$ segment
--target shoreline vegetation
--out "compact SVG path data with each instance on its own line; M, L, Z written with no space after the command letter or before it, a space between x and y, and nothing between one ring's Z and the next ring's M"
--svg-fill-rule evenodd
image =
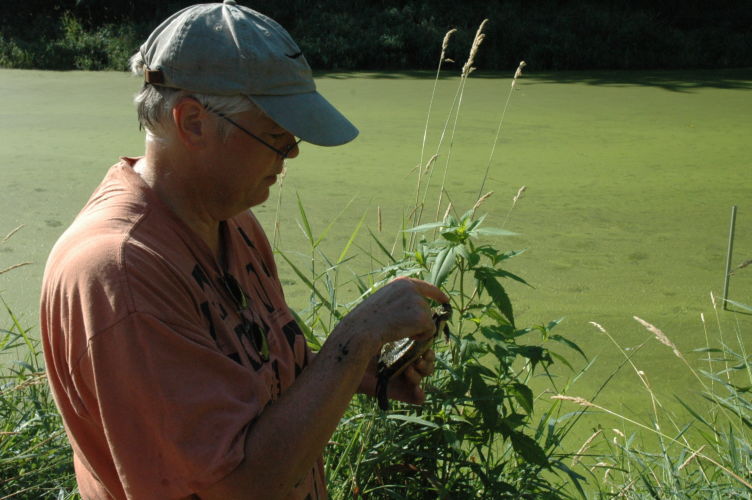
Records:
M466 83L486 49L485 20L475 33L435 152L421 148L414 209L403 217L403 228L389 242L371 232L372 251L363 250L355 240L364 227L362 218L336 258L325 255L319 247L336 219L317 235L298 196L299 218L310 247L310 258L302 268L281 249L276 250L310 291L310 307L296 313L310 343L315 347L338 320L361 299L395 276L417 276L444 287L453 300L452 341L437 344L437 372L429 381L426 404L421 407L397 404L392 412L380 412L372 400L358 396L346 412L326 451L328 481L331 498L520 498L712 498L747 497L752 490L750 459L752 408L748 396L752 372L740 327L729 333L718 322L716 339L706 330L706 343L694 351L704 357L692 365L661 328L636 317L652 338L639 348L668 348L690 370L707 405L697 406L680 400L684 413L666 411L655 387L629 353L599 323L592 326L609 339L624 356L623 366L632 368L647 396L645 406L653 411L646 421L600 406L596 396L608 388L608 378L594 395L575 394L575 381L587 375L593 361L578 345L554 332L560 320L528 327L516 325L513 303L504 286L511 280L527 286L524 279L501 268L524 251L498 249L496 244L514 233L484 225L483 203L492 193L484 193L485 174L475 204L466 211L453 205L442 183L438 192L428 191L433 173L446 180ZM77 498L69 451L58 415L47 388L38 345L3 300L4 316L0 324L0 353L24 349L26 356L0 374L0 498ZM620 422L616 429L599 426L579 448L563 446L566 438L587 416L600 415ZM512 92L526 65L518 59L488 161L490 167ZM372 267L353 276L346 265L356 250L366 252ZM447 35L442 46L436 79L445 63L456 65L449 52ZM548 368L554 364L570 368L569 380L554 379ZM531 390L533 377L544 378L548 387L538 395ZM526 191L521 185L504 221ZM343 291L355 287L359 295L351 300ZM425 127L428 131L433 106L432 99ZM716 316L720 306L711 295Z
M430 0L371 2L364 0L322 0L314 10L303 0L281 2L248 0L243 3L279 21L297 40L312 67L321 70L400 70L433 69L443 33L456 28L455 40L446 52L447 65L459 71L462 58L472 44L475 28L482 19L488 19L486 50L478 55L477 66L483 70L514 70L521 59L531 63L531 71L736 68L752 66L752 11L745 0L727 0L716 2L682 2L675 0L660 2L607 2L585 1L561 3L552 0L534 3L499 1L469 3L457 10L455 2ZM50 6L46 0L29 0L22 2L5 2L0 5L0 67L25 69L84 70L127 70L127 60L160 20L196 0L176 0L168 2L150 2L146 0L65 0Z

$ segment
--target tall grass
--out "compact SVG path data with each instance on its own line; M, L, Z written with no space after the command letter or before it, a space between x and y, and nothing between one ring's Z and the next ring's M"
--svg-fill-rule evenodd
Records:
M455 316L451 323L451 342L437 344L437 371L428 384L426 402L420 407L398 404L392 412L381 412L370 399L357 396L332 438L326 457L332 497L415 498L496 497L569 498L565 484L574 484L573 490L581 490L580 479L566 464L567 453L559 446L569 425L556 426L560 405L535 413L536 398L530 387L531 377L547 374L557 355L546 346L558 342L584 355L576 345L551 331L559 322L525 328L515 324L514 307L506 289L506 282L528 283L502 267L523 251L503 251L487 241L515 236L509 231L487 227L476 212L488 195L478 197L473 208L460 215L450 203L444 208L442 200L447 197L446 180L464 92L484 36L485 20L477 31L439 140L439 147L426 165L418 164L416 205L394 242L402 241L401 249L391 248L371 230L370 249L353 245L364 221L362 217L337 259L327 257L319 248L332 223L319 236L315 232L299 197L298 202L300 223L311 250L304 256L277 250L310 291L309 307L299 313L311 343L319 346L339 318L380 286L398 276L416 276L443 288L450 296ZM427 224L419 224L432 187L437 188L434 200L445 216ZM372 267L357 271L348 254L356 248L363 251ZM444 175L439 187L431 185L432 164L443 154ZM354 288L357 293L345 300L338 289ZM448 131L449 142L445 153L440 149ZM439 61L438 79L448 34Z
M631 354L601 325L592 323L623 354L647 396L646 407L651 409L649 421L618 412L578 396L556 395L552 399L572 403L584 408L578 411L607 415L622 423L619 429L598 428L593 436L578 454L577 471L591 478L596 494L601 497L637 498L749 498L752 494L752 403L749 394L752 383L752 368L740 322L735 323L731 336L724 331L717 302L711 293L716 338L706 337L706 345L695 348L691 353L703 356L691 361L661 329L640 318L634 317L660 345L653 344L654 348L669 348L680 365L689 371L696 383L695 392L703 397L700 402L692 402L674 396L680 405L680 412L670 411L662 400L657 387L649 381L644 371L631 358ZM752 313L752 307L735 302L741 312ZM661 392L673 393L676 389L663 387ZM704 313L699 317L707 331Z
M0 328L0 360L4 361L0 369L0 499L37 499L50 498L61 499L74 498L75 486L71 451L58 413L48 387L38 341L30 336L30 328L22 326L2 296L0 296L0 304L4 316ZM0 273L9 272L27 262L4 269ZM5 243L20 227L7 235L0 243ZM13 361L6 365L6 360Z
M585 356L578 346L553 332L559 321L524 327L516 324L509 283L524 287L526 281L504 269L508 262L523 252L497 248L497 241L509 241L510 232L486 227L484 216L475 216L486 196L483 192L521 64L509 88L475 206L463 213L442 199L448 194L444 181L433 194L430 175L439 156L444 161L444 180L451 162L451 149L441 150L448 129L454 133L466 82L472 71L472 49L434 154L424 165L426 136L434 104L432 95L422 143L414 209L389 245L370 229L367 244L360 237L365 230L365 212L336 256L326 255L322 245L339 216L319 232L308 216L301 195L297 199L300 224L309 246L296 252L282 250L276 218L273 241L280 257L309 289L309 306L295 313L310 343L316 349L344 314L394 276L419 276L449 291L455 312L450 343L438 343L437 372L426 382L427 400L422 407L398 404L392 412L381 412L370 398L357 395L327 447L325 456L331 498L575 498L748 498L752 492L749 391L752 386L752 373L741 327L729 333L721 327L719 308L714 307L716 337L697 349L705 366L702 370L662 330L643 320L638 320L659 343L645 344L647 348L667 348L692 375L707 405L680 400L682 413L670 413L657 389L631 355L603 326L594 325L623 355L646 394L651 416L648 421L613 411L591 399L569 395L573 380L587 375L587 368L573 371L572 382L562 383L548 375L553 362L572 366L552 345L565 345L575 357ZM46 384L38 343L2 300L4 318L0 332L0 355L15 359L0 372L0 498L76 498L69 446ZM562 445L587 413L606 414L623 423L618 429L598 428L582 444L570 450ZM551 401L532 393L530 380L540 375L557 395ZM434 195L445 215L423 225L422 210ZM524 191L524 185L517 193L504 220L504 227ZM477 51L483 38L479 27L473 47ZM445 54L443 47L437 71L436 88ZM280 183L278 213L284 184Z

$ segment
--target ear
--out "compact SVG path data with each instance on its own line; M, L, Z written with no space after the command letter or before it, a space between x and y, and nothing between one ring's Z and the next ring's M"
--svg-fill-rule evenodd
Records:
M212 132L209 113L206 110L195 98L186 96L181 98L173 108L172 112L173 120L175 124L177 136L187 149L192 150L196 150L203 149L206 145Z

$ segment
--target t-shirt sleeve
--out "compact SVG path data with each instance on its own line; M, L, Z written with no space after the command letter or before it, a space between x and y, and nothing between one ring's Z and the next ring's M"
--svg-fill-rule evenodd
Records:
M202 341L202 335L183 332L150 314L134 312L89 340L88 348L73 371L80 384L88 387L100 418L108 447L121 481L129 498L149 499L182 497L215 483L236 468L244 456L244 444L247 427L262 410L245 369Z

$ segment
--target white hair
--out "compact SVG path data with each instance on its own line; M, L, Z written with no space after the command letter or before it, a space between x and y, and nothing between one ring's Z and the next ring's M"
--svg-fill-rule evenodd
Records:
M245 95L229 95L231 96L195 93L179 89L153 85L145 83L140 91L134 96L134 102L137 107L137 113L140 126L147 130L147 139L164 139L165 126L171 122L171 111L179 99L186 96L191 96L196 99L208 110L230 116L235 114L253 110L257 111L259 116L263 114L262 110ZM146 67L140 51L134 54L130 60L131 73L142 78ZM229 134L229 123L224 120L219 120L219 132L224 141Z

